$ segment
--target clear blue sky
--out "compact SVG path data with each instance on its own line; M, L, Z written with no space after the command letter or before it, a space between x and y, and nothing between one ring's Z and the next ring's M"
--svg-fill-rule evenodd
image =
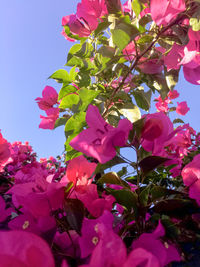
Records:
M64 39L60 33L62 29L61 24L61 20L63 16L76 12L76 6L79 0L61 0L57 1L53 0L9 0L11 1L2 0L0 12L0 32L1 36L0 47L0 128L4 137L10 142L17 141L29 141L33 148L37 153L39 157L44 157L55 156L63 152L63 145L65 141L63 127L60 127L53 131L39 129L38 126L40 122L40 114L44 114L39 109L34 99L41 95L42 89L47 85L53 86L59 90L59 85L54 82L47 79L54 71L64 66L69 48L72 44ZM182 73L180 77L180 82L177 88L181 95L178 101L187 100L190 111L184 120L190 122L191 126L200 131L200 86L194 86L185 81Z

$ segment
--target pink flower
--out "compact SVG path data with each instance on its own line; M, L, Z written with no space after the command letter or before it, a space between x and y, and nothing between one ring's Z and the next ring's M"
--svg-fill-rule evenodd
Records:
M191 109L187 106L187 102L185 101L179 103L178 101L177 104L178 104L176 108L176 112L180 115L186 115L186 113Z
M181 174L182 174L183 181L185 185L189 187L189 195L191 198L196 200L199 205L200 205L200 154L199 154L195 156L191 162L184 167Z
M77 5L77 13L62 18L62 24L63 26L68 25L72 34L77 35L79 35L79 37L86 37L90 35L98 26L98 18L99 18L106 14L107 12L104 0L82 0L82 2ZM73 39L69 38L64 31L63 34L68 40L73 41Z
M67 181L70 181L74 183L74 185L87 185L91 184L92 180L92 177L91 177L94 172L97 165L96 163L91 163L86 160L83 156L79 156L79 157L72 159L69 163L67 167L67 175L66 173L67 179ZM66 180L66 176L65 178L64 176L61 181L61 182L65 182L63 181Z
M20 231L2 231L0 234L0 245L1 249L0 258L0 262L1 267L15 266L16 267L53 267L55 266L53 257L50 249L47 243L41 238L31 233Z
M115 146L125 146L126 142L128 138L129 132L132 128L132 124L129 120L125 119L120 120L117 128L112 127L112 126L105 122L100 113L97 107L92 105L89 105L86 116L86 120L89 128L84 130L69 143L75 149L84 153L88 156L94 157L101 163L105 163L115 157L116 153Z
M59 108L52 108L45 110L45 111L47 115L47 117L40 115L41 120L42 119L39 125L39 128L46 129L54 129L55 123L59 116Z
M100 239L99 234L97 228L99 224L103 224L107 231L108 230L112 230L112 226L114 218L112 214L110 212L106 211L104 211L104 213L97 219L90 219L84 218L81 231L81 238L80 236L79 241L81 252L81 258L84 258L90 255L98 243Z
M170 91L168 94L168 97L171 99L175 99L179 97L180 94L179 94L177 90L172 90L174 91Z
M173 131L173 125L167 115L166 115L162 112L157 112L159 113L149 114L145 116L146 120L142 131L141 142L141 143L143 147L146 151L152 151L153 156L154 155L161 155L165 146L165 142L166 142L170 139L170 135Z
M0 132L0 171L4 170L3 169L3 164L6 163L6 162L10 156L10 146L6 139L5 140Z
M174 246L167 243L165 245L161 242L159 238L165 235L165 231L162 225L159 220L159 223L157 227L154 231L153 233L145 233L140 236L136 241L134 241L132 245L133 251L129 254L128 259L124 267L138 266L140 264L144 267L163 267L173 261L180 261L181 259L179 254L177 250Z
M158 101L155 105L157 109L157 111L167 112L166 113L170 110L169 109L168 104L171 102L170 99L167 98L167 96L164 100L160 97L162 96L160 96L157 98L154 99Z
M175 19L177 15L185 10L185 1L183 0L150 0L150 11L152 18L156 23L158 26L163 25L165 26Z
M97 191L97 187L96 184L88 184L90 185L82 186L84 185L77 186L74 193L76 198L77 198L83 202L85 206L92 215L92 216L97 218L103 214L104 210L109 210L109 212L112 208L113 203L115 200L115 198L111 195L102 195L102 199L101 197L100 199Z
M35 99L37 101L39 108L43 110L47 110L53 107L53 105L57 103L58 97L58 95L56 91L53 87L49 86L47 86L43 89L42 94L43 97L41 98L39 97Z

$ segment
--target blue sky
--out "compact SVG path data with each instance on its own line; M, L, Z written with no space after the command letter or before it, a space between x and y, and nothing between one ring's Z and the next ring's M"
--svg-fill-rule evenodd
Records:
M37 153L39 157L46 157L60 155L64 149L63 145L65 141L63 127L60 127L53 131L39 129L40 117L41 112L36 104L34 98L41 96L42 89L47 85L51 85L59 90L60 85L53 81L46 79L56 70L63 67L66 61L67 53L72 43L66 41L60 33L62 29L61 24L61 20L63 16L76 12L76 6L79 0L61 0L57 1L53 0L13 0L7 1L3 0L1 3L0 18L0 31L1 35L0 52L0 128L4 137L10 142L17 141L29 141L33 148ZM186 100L191 110L184 118L185 122L189 122L194 129L200 131L200 86L193 85L185 81L181 73L179 83L176 89L180 92L179 102Z

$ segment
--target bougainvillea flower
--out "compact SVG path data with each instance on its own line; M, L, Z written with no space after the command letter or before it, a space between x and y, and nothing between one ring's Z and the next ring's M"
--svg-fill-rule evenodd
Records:
M168 96L170 99L174 99L178 98L180 94L179 94L177 90L172 90L174 91L169 91Z
M107 231L108 230L112 230L113 221L114 219L113 215L109 212L108 211L104 211L104 213L97 219L90 219L84 218L81 230L81 238L80 236L79 241L81 252L81 258L84 258L90 255L98 243L100 238L98 233L97 228L99 224L103 224Z
M101 197L100 199L97 191L97 187L96 184L88 184L90 185L82 186L77 186L75 190L75 197L82 201L83 202L85 206L92 215L92 216L97 218L97 217L101 216L105 209L110 211L112 208L113 203L115 200L115 198L111 195L105 195L107 196L102 195L102 199Z
M185 101L179 103L178 101L177 104L178 104L176 108L176 112L180 115L186 115L186 113L191 109L187 106L187 102Z
M165 145L164 145L167 140L168 140L170 135L173 131L173 125L169 117L162 112L158 112L158 113L149 114L145 116L146 120L142 131L142 136L141 143L143 147L146 151L152 151L153 155L158 155L163 152L162 151Z
M47 115L47 117L40 115L41 120L42 119L39 125L39 128L46 129L54 129L55 123L59 116L59 108L51 108L47 110L45 110L45 111Z
M171 102L169 98L167 97L163 100L160 95L157 99L156 97L155 99L157 102L155 105L157 109L157 111L168 112L169 110L168 104Z
M91 163L84 158L83 156L79 156L79 157L72 159L69 163L67 167L67 172L66 177L67 175L67 180L72 182L77 185L86 185L91 184L92 180L92 177L91 177L95 170L97 165L96 163ZM63 179L60 181L63 182Z
M195 156L191 162L184 167L181 174L183 179L184 184L189 187L189 196L197 201L200 206L200 203L200 164L200 156L199 154Z
M58 230L56 233L54 237L54 242L61 250L66 256L75 257L73 258L77 257L80 258L80 253L79 240L79 236L75 230L69 230L67 234L67 232L62 232L61 234Z
M139 62L138 67L143 73L149 74L152 74L161 73L163 69L163 61L161 60L155 59L151 59L147 61L140 64ZM142 58L142 60L147 60L144 58Z
M123 265L126 259L126 248L121 238L110 229L105 229L107 228L103 224L99 224L95 227L96 231L99 235L99 241L94 250L91 257L90 262L89 264L83 266L86 267L103 267L101 266L110 267L116 267L123 266L125 267L127 265Z
M53 87L49 86L47 86L43 89L42 94L42 98L39 97L34 100L36 100L38 105L40 109L45 110L52 108L54 104L56 104L58 99L58 95L56 91Z
M152 267L156 266L163 267L173 261L178 261L182 260L177 250L174 246L167 243L163 244L159 239L161 237L165 235L165 231L160 221L157 227L154 231L153 233L145 233L140 236L137 240L133 241L132 246L133 250L130 254L129 257L130 257L129 262L132 257L133 261L133 266L137 266L138 265L134 265L134 260L138 261L139 264L143 263L143 265L141 266L148 267ZM137 249L144 249L143 253ZM151 265L147 265L150 264L151 262ZM132 265L127 265L130 266Z
M48 245L43 239L38 236L34 234L22 231L0 231L0 245L1 249L0 254L0 263L1 267L15 266L16 267L55 267L53 256L50 249Z
M153 20L154 20L157 25L163 25L165 26L175 19L177 15L185 10L185 1L183 0L150 0L150 12Z
M125 146L128 138L129 132L132 128L132 124L129 120L125 119L120 120L117 128L112 127L112 126L105 122L100 113L97 107L92 105L89 105L86 116L86 121L89 127L89 128L84 130L69 143L75 149L84 153L88 156L94 157L101 163L105 163L115 157L116 153L115 146Z
M2 165L7 161L10 155L10 150L9 146L10 146L6 139L4 139L1 133L0 131L0 134L0 171L2 170L3 166L1 166Z

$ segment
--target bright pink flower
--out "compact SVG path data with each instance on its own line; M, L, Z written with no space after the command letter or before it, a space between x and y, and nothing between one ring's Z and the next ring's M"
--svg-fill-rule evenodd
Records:
M51 108L47 110L45 110L45 111L47 115L47 117L40 115L41 120L42 119L39 125L39 128L46 129L54 129L55 123L59 116L59 108Z
M171 99L175 99L179 97L180 94L179 94L177 90L172 90L174 91L170 91L168 94L168 97Z
M143 264L140 266L147 267L152 267L156 266L159 267L163 267L173 261L178 261L182 260L177 250L173 245L167 244L164 245L159 239L161 237L165 235L165 231L162 225L159 220L159 223L157 227L154 231L153 233L145 233L141 235L138 239L133 242L132 246L133 250L129 255L127 263L129 263L130 264L125 264L124 267L135 266L139 266L136 264ZM132 263L134 265L131 265L131 261Z
M120 120L117 128L112 127L112 126L105 122L100 113L97 107L92 105L89 105L86 116L86 120L89 128L84 130L69 143L75 149L84 153L88 156L94 157L101 163L105 163L115 157L116 153L115 146L125 146L128 138L129 132L132 128L132 124L129 120L125 119Z
M107 196L102 195L102 199L101 197L100 199L97 191L97 187L96 184L90 184L86 186L77 186L74 193L76 198L77 198L83 202L85 206L92 215L92 216L97 218L103 214L104 210L109 210L109 212L112 208L113 203L115 200L115 198L114 197L110 195L105 195Z
M123 265L126 259L126 248L121 238L110 229L106 229L106 227L102 224L98 224L95 229L98 234L99 238L99 241L94 250L91 257L90 262L88 265L84 265L84 267L115 267L124 266L124 267L127 265Z
M138 67L143 73L149 74L152 74L161 73L163 69L163 61L161 60L155 59L151 59L147 61L140 64L139 62ZM142 60L146 60L146 58L142 58Z
M185 1L183 0L150 0L150 12L153 20L155 21L158 26L163 25L165 26L175 19L177 15L185 10Z
M81 231L81 238L80 236L79 241L81 252L81 258L84 258L90 255L98 243L100 239L98 230L97 229L97 228L99 224L103 224L106 230L112 230L113 221L114 219L113 215L109 212L108 211L104 211L104 213L97 219L90 219L84 218Z
M170 139L170 135L173 131L173 125L167 115L166 115L162 112L157 112L159 113L149 114L145 116L146 120L142 131L141 142L141 143L143 147L146 151L152 151L153 156L154 155L161 155L165 146L165 142L166 142Z
M10 156L10 146L6 139L5 140L0 132L0 171L4 170L3 169L3 164L6 163L6 162Z
M50 249L47 243L41 238L31 233L20 231L2 231L0 234L0 245L1 249L0 256L0 263L1 267L15 266L16 267L53 267L55 266L53 257Z
M155 105L157 109L157 111L167 112L166 113L170 110L169 109L168 104L171 103L170 99L167 98L167 96L164 100L160 97L162 96L160 96L157 98L154 99L158 101Z
M186 115L186 113L191 109L187 106L187 102L185 101L179 103L178 101L177 104L178 104L176 108L176 112L180 115Z
M58 95L56 91L53 87L49 86L47 86L43 89L42 94L43 97L41 98L39 97L35 99L37 102L40 109L45 110L52 108L54 104L56 104L58 99Z
M167 67L167 69L168 71L172 69L179 69L180 67L180 63L182 58L184 54L184 47L179 45L175 43L174 44L171 49L169 53L165 56L164 57L164 63Z
M91 177L94 172L97 165L96 163L91 163L84 158L83 156L79 156L79 157L72 159L69 163L67 167L67 172L66 177L67 175L67 180L73 182L75 186L76 185L87 185L91 184L92 180L92 177ZM65 180L62 178L61 182L63 182Z
M195 156L191 162L184 167L181 174L182 174L183 181L185 185L189 187L189 195L191 198L196 200L199 205L200 205L200 154L199 154Z
M77 5L77 13L62 18L62 24L63 26L68 25L72 34L77 35L79 35L79 37L86 37L90 35L98 26L98 19L102 16L106 14L107 12L104 0L82 0L82 2ZM71 39L64 33L63 35L69 40Z

